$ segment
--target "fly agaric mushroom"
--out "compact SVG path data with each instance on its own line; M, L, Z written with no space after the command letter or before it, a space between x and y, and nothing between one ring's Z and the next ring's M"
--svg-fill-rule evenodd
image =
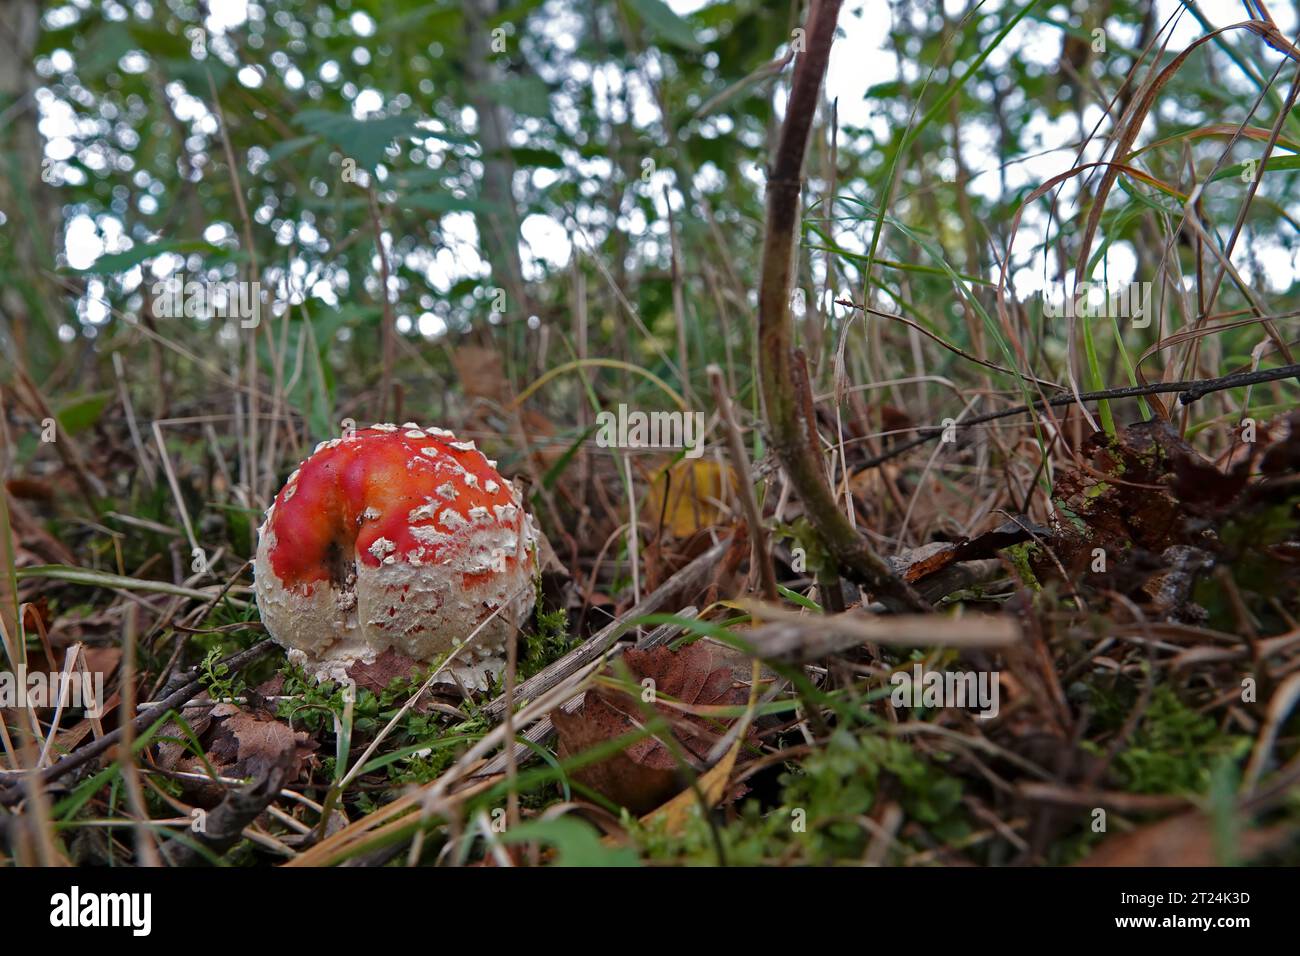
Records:
M532 583L537 561L537 532L517 490L471 442L460 442L447 430L407 425L379 424L320 444L281 489L260 528L254 578L258 606L269 635L289 649L289 657L320 679L346 680L348 666L359 660L369 663L386 650L426 663L459 645L486 621L451 669L461 681L481 689L502 666L501 651L530 613L534 602Z

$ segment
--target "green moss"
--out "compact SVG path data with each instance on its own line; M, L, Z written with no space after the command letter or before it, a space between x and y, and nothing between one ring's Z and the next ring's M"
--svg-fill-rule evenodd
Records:
M1088 487L1084 492L1084 497L1088 499L1094 499L1102 496L1112 487L1106 482L1099 482Z
M539 608L536 617L536 631L523 634L523 646L518 665L518 673L521 680L531 677L562 656L576 644L568 632L568 616L565 610L544 611Z
M789 823L776 811L765 815L755 802L741 803L737 818L724 825L718 825L717 832L728 866L757 866L783 858L788 853ZM654 819L648 824L642 824L631 818L623 820L644 858L651 861L703 866L717 864L717 850L710 824L697 812L690 812L681 833L669 834L663 819Z
M1055 503L1057 511L1060 516L1071 524L1077 533L1084 535L1090 534L1090 529L1088 525L1077 512L1072 509L1065 503L1058 499Z
M1148 794L1206 794L1210 789L1216 765L1225 760L1234 761L1242 759L1250 752L1250 737L1223 733L1213 718L1200 714L1182 702L1171 688L1162 684L1155 689L1150 703L1131 737L1112 763L1110 773L1116 784L1125 791ZM1106 710L1111 709L1110 720L1114 720L1117 708L1107 708L1108 697L1098 698L1101 718L1107 718ZM1083 744L1093 753L1103 754L1106 744L1102 741Z
M1035 591L1041 591L1042 586L1032 568L1032 560L1041 553L1041 547L1035 542L1029 541L1007 547L1003 552L1012 563L1021 582Z
M855 857L864 852L870 835L857 819L873 810L884 775L890 775L898 788L896 796L908 817L925 825L932 834L943 842L958 840L969 831L959 810L962 782L922 758L912 745L896 738L869 733L857 736L841 728L833 733L824 748L807 757L799 772L783 775L783 803L789 813L797 807L806 811L807 823L806 838L813 860L826 861L847 856Z
M764 812L753 799L741 804L736 818L716 828L729 865L752 865L774 862L825 864L861 859L873 834L861 821L877 807L882 787L889 787L889 798L898 801L909 819L922 825L932 840L951 845L967 836L971 829L961 808L962 783L903 740L871 732L855 733L843 728L834 731L824 746L781 775L781 804ZM715 841L707 821L694 814L681 834L670 836L658 825L630 824L635 838L650 860L706 865L716 862Z

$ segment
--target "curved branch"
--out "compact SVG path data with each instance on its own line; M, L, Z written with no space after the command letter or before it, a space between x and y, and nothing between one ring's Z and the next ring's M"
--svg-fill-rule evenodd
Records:
M896 577L840 510L834 495L824 480L817 457L808 451L815 426L800 411L796 397L792 353L792 321L789 305L797 230L800 225L802 173L807 146L842 0L813 0L805 26L806 51L798 56L785 118L767 184L766 220L759 294L759 343L762 365L762 388L769 434L774 448L802 502L809 519L841 573L874 591L887 605L927 611L930 607L911 587Z

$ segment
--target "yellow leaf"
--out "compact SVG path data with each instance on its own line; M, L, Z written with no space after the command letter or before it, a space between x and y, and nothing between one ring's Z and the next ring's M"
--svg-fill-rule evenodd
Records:
M738 737L726 754L717 764L701 776L698 781L700 791L708 808L714 807L726 792L731 772L735 764L744 737ZM650 824L656 821L663 821L666 832L675 835L683 831L691 809L697 805L695 789L688 788L642 818L642 824Z
M737 483L731 467L706 459L692 460L682 459L658 471L652 483L644 506L646 520L658 528L661 514L665 531L672 536L682 538L718 524L727 512L725 505L734 498Z

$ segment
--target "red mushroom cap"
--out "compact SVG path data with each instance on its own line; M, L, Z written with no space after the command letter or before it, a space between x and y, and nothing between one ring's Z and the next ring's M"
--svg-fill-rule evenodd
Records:
M255 573L259 609L270 634L323 672L337 673L339 663L374 656L389 647L414 660L430 660L459 643L498 608L503 609L475 638L473 650L480 657L495 655L531 610L533 599L531 584L536 565L536 535L518 492L470 442L459 442L449 431L408 425L375 425L346 438L323 442L290 478L275 500L260 531Z

